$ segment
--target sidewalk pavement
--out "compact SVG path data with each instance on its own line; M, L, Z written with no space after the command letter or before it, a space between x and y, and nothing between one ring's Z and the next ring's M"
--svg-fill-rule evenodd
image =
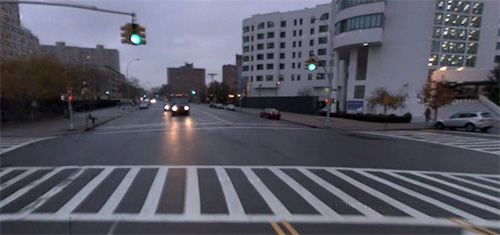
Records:
M329 128L326 127L326 117L317 115L298 114L298 113L281 112L281 119L287 121L304 125L316 128L330 129L334 130L351 131L367 131L390 130L412 130L429 129L433 126L429 123L383 123L367 122L348 119L330 117L331 123L331 127ZM246 108L241 108L242 112L259 115L262 109Z
M92 129L98 126L132 112L137 109L129 106L124 109L120 107L112 107L108 108L94 110L87 113L83 112L73 113L74 130L69 130L70 120L64 117L30 123L18 123L6 124L1 126L0 135L2 137L40 137L57 136L77 133ZM96 118L94 124L92 124L92 120L86 118L89 113Z

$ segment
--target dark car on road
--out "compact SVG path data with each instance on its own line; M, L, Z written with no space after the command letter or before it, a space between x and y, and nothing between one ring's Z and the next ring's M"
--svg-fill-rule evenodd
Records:
M273 119L280 120L281 116L280 112L276 109L272 108L266 108L260 113L260 117L262 118Z

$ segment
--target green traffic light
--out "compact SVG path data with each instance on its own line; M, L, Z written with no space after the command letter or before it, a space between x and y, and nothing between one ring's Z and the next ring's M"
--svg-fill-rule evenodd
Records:
M312 63L308 65L308 70L311 71L312 71L316 69L316 65L313 63Z
M141 42L141 37L137 34L132 34L130 37L130 42L136 45L139 45Z

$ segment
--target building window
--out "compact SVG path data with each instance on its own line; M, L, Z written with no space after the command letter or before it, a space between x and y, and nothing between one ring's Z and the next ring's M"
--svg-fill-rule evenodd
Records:
M249 32L250 31L250 27L249 26L245 26L244 28L243 26L243 33Z
M314 39L311 39L310 42L309 46L310 44L310 46L314 46Z
M243 47L243 52L249 52L249 48L250 47L247 46Z
M321 15L319 20L322 21L330 19L329 18L329 13L325 13Z
M328 38L326 37L321 37L319 38L318 39L318 44L326 44L328 42Z
M314 28L311 28L310 30L310 34L313 35L315 34L315 32Z
M326 67L327 63L326 65L326 60L320 60L319 62L319 66L322 67Z
M443 22L443 14L441 13L436 13L435 16L434 23L438 25L441 25Z
M312 80L313 74L308 74L308 80Z
M281 21L281 27L286 27L286 21Z
M283 63L281 63L279 67L281 69L285 69L285 64Z
M273 81L273 75L266 75L266 81Z
M437 66L438 64L438 56L437 54L433 54L429 57L429 61L428 66Z
M267 49L273 49L274 47L274 43L270 42L272 43L267 43Z
M302 25L303 23L303 19L301 17L300 22L299 24Z
M284 75L280 74L279 77L279 81L284 81Z
M465 51L465 43L458 42L444 41L442 44L442 49L441 47L442 52L449 53L458 53L463 54Z
M301 74L297 75L297 81L300 81L301 75L299 75Z
M440 66L455 66L459 67L463 66L464 58L465 57L461 55L457 55L443 54L440 59ZM471 67L473 67L472 65Z
M298 47L302 47L302 41L298 41Z
M257 39L259 40L264 39L264 34L263 33L259 33L258 35L257 33Z
M302 56L302 54L299 50L298 54L298 58L301 58Z
M437 38L437 39L441 38L441 36L442 28L440 27L434 27L433 34L433 38Z
M309 52L309 56L314 56L314 51L312 50L310 51Z
M295 63L292 63L292 69L295 69Z
M263 76L256 76L256 81L263 81Z
M500 50L500 42L497 42L496 45L496 50Z
M327 32L328 30L328 25L323 25L319 27L319 32Z
M298 67L297 65L298 69L301 69L301 62L298 62Z
M354 99L364 99L365 97L365 86L354 86Z
M264 44L257 44L257 50L263 50L264 48Z
M267 27L269 28L273 28L275 26L274 22L270 21L267 22Z
M280 59L285 59L285 53L280 53Z
M257 70L263 70L264 68L263 64L257 64Z
M297 33L297 31L295 29L293 32L293 37L296 37Z
M268 53L266 56L267 59L274 59L274 53Z
M335 25L335 35L345 32L356 30L372 28L377 27L382 27L383 23L383 14L379 13L377 14L366 15L355 17L349 18L341 21L336 24Z
M327 53L327 49L318 49L318 53L317 53L319 56L324 55L328 54Z
M297 24L297 19L294 19L294 26L298 25Z
M280 35L281 38L285 38L286 36L286 32L281 32Z
M251 26L251 30L253 33L254 29L254 25Z
M315 17L311 17L310 23L313 24L315 23L316 18Z
M264 29L265 27L265 23L262 23L258 24L257 30L258 29Z
M245 62L249 61L249 56L243 56L242 61Z
M249 36L245 36L244 38L243 36L243 42L246 43L244 42L249 42Z
M250 79L251 82L253 82L253 76L251 76Z
M291 75L291 81L295 81L295 75Z
M291 47L295 48L296 46L296 41L293 41L293 45L292 43L293 46Z
M264 55L262 54L257 54L257 60L263 60L264 59Z
M476 54L478 49L478 44L476 43L469 43L467 49L467 53L470 54ZM497 50L500 49L500 44L498 41L497 44Z
M296 52L292 52L292 58L296 58Z
M323 73L317 73L316 78L318 80L324 80L325 78L325 74Z
M476 60L476 56L467 56L466 61L466 62L465 66L468 67L475 67Z
M494 58L494 63L500 63L500 55L496 55Z
M474 3L472 7L472 13L475 14L482 14L483 8L483 3Z
M432 43L431 48L431 52L439 52L440 46L440 41L433 40Z
M302 30L299 30L299 36L302 36Z
M281 42L280 44L280 48L282 48L282 49L286 47L286 43L285 42Z
M243 66L242 71L249 71L249 66Z
M458 40L456 39L462 40L466 40L467 36L467 30L463 28L456 28L445 27L443 30L442 35L444 39L449 39ZM479 31L471 28L469 35L474 34L479 40ZM472 40L470 37L469 40Z
M343 10L343 9L355 6L362 4L366 4L376 2L385 1L383 0L338 0L336 4L338 11Z
M274 38L275 35L274 32L268 32L267 34L267 38L270 39L270 38Z
M274 68L274 64L267 64L266 67L267 70L273 70Z

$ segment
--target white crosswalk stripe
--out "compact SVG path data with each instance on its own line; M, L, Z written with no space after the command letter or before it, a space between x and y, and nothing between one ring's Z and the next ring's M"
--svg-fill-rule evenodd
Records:
M389 137L411 140L444 145L466 149L485 153L489 153L495 155L500 156L500 135L498 139L491 139L467 136L459 136L432 132L422 131L361 131L360 133Z
M67 166L63 167L11 167L3 169L4 175L17 170L18 175L0 184L0 193L9 193L0 199L0 221L14 221L22 219L29 221L65 221L71 216L72 221L107 221L176 222L180 221L203 222L260 222L277 221L326 223L347 221L351 223L456 226L448 219L449 215L430 215L432 208L444 210L478 225L496 229L500 229L500 175L377 169L354 168L273 166ZM167 192L183 192L183 213L168 213L158 212L168 180L174 180L169 173L174 170L185 172L182 183L186 189L166 188ZM134 188L141 184L141 171L155 169L155 173L151 178L150 187L143 189L145 197L136 202L140 206L137 212L117 213L116 208L124 206L122 202ZM203 211L204 205L202 199L207 196L206 187L201 187L207 182L199 172L208 170L214 173L210 182L219 182L222 198L211 198L209 204L226 203L227 213L208 213ZM78 212L92 194L105 183L112 184L113 180L106 180L119 170L122 174L122 178L114 183L114 190L107 195L101 207L94 212ZM61 203L54 213L39 212L35 210L60 194L74 182L83 177L87 171L95 171L94 178L84 178L88 181L74 192L72 197ZM246 212L248 201L242 200L242 195L252 190L262 197L266 206L271 210L271 214L254 214ZM278 180L295 193L302 202L291 202L273 188L268 187L270 180ZM73 169L73 172L50 188L42 189L46 182L57 178L66 169ZM39 170L49 170L46 174L28 183L22 181ZM296 207L304 206L304 202L318 213L312 214L297 213ZM397 216L386 214L381 207L392 207L408 216ZM427 208L416 207L407 201L418 200L428 204ZM334 195L343 201L342 205L327 202L325 198L330 198ZM31 201L23 202L34 191L39 191L40 197ZM441 197L447 197L460 201L463 205L449 204ZM355 215L342 212L342 207L348 206L359 213ZM245 181L251 184L245 188L237 187L235 182ZM363 196L352 193L353 187L367 194ZM371 180L386 186L379 188L368 182ZM393 197L396 190L407 197ZM228 172L240 172L243 180ZM323 189L322 193L312 190L315 186ZM460 195L447 190L447 188L460 191ZM16 211L4 211L8 208L21 208ZM16 207L16 203L26 203L24 207ZM333 181L325 175L336 178L341 181ZM259 174L264 171L276 178L272 178L267 174ZM298 174L308 181L299 180ZM425 183L425 180L433 182L433 185ZM472 184L479 187L466 187ZM496 188L491 184L498 184Z
M36 137L1 137L0 140L0 155L24 146L37 142L48 139L55 138L53 137L46 137L42 138Z

